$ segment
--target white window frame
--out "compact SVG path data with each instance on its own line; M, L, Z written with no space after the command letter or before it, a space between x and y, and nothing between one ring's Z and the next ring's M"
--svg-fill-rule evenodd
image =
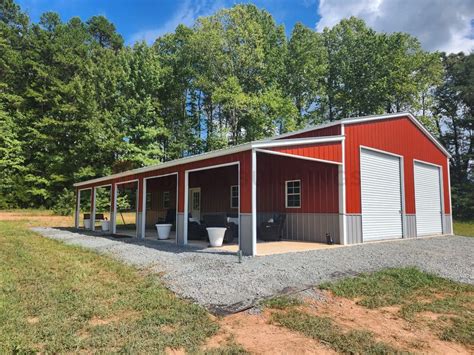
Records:
M301 188L302 190L301 184L301 180L299 179L297 180L286 180L285 183L285 207L288 208L301 208L301 197L302 199L301 192ZM291 193L291 195L299 195L299 205L297 206L288 206L288 195L289 197L288 188L288 183L290 183L291 182L298 182L299 184L299 193Z
M165 209L169 209L171 205L170 191L163 191L162 196L162 208ZM165 201L168 201L168 206L165 206ZM165 198L165 194L166 195L168 196L166 200Z
M239 185L231 185L230 188L230 208L237 209L239 208L240 202L239 189ZM236 188L237 190L237 204L235 207L233 204L233 198L234 200L235 196L233 196L233 189Z

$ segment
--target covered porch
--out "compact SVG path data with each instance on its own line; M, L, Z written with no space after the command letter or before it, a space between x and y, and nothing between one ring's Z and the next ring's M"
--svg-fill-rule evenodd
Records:
M244 255L259 255L326 248L332 246L327 244L343 244L344 211L342 153L341 145L343 136L275 140L252 144L246 149L222 156L197 159L183 158L183 163L165 164L134 175L110 180L110 229L102 233L182 245L191 245L202 248L209 247L209 228L225 229L223 245L214 249L234 253L240 252ZM78 188L76 216L76 227L81 227L80 219L85 207L95 212L96 204L95 196L97 185ZM120 223L119 196L124 187L128 188L130 223ZM165 240L158 240L157 226L169 226L169 232ZM83 190L92 191L89 202L84 202Z

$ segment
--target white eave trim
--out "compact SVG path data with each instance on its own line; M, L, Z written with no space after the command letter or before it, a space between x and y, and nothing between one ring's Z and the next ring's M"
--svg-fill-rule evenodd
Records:
M339 142L343 140L344 136L331 136L327 137L317 137L305 138L289 139L273 141L270 140L264 141L251 142L236 146L224 149L213 151L179 159L156 165L148 166L111 175L74 184L73 187L78 187L86 185L98 183L131 175L144 173L151 171L159 170L175 166L212 158L223 156L249 150L256 148L268 148L286 146L313 144L322 143Z

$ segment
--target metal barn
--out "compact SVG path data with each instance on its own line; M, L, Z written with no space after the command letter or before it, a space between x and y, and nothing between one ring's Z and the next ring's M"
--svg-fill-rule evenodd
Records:
M205 239L201 225L221 223L229 229L229 243L234 243L244 255L258 255L258 242L269 240L289 240L299 242L325 243L330 239L335 243L344 245L399 238L411 238L430 235L452 234L451 202L449 174L449 154L410 112L345 119L259 141L128 171L74 184L77 193L76 228L83 227L81 217L90 217L87 227L96 231L97 218L109 220L111 234L127 234L141 239L153 235L154 225L166 221L172 225L172 241L181 246L200 238ZM109 198L106 204L98 202L99 192L102 200Z

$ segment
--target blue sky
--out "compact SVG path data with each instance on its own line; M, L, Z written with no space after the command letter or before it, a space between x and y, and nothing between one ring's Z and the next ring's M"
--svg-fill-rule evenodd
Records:
M104 15L116 25L118 31L124 38L128 45L140 39L152 43L157 36L174 30L179 23L191 26L197 17L209 15L222 8L230 7L235 4L250 2L270 12L279 24L284 24L288 35L295 23L299 21L311 28L321 31L324 27L336 25L343 17L356 16L364 19L368 25L378 31L391 32L398 31L407 32L417 37L425 49L453 52L474 50L474 0L297 0L174 0L16 0L30 16L34 22L38 21L41 14L47 11L54 11L59 13L64 22L77 15L84 21L94 15Z
M219 9L229 7L236 3L244 3L249 1L242 1L222 0L218 1L202 0L185 0L181 1L165 0L98 0L94 1L88 0L51 0L47 1L35 0L20 0L18 2L23 10L27 12L34 22L38 22L39 18L43 12L48 11L58 12L61 16L62 20L66 21L75 15L85 20L94 15L100 14L105 16L115 24L119 33L124 37L127 44L139 39L144 39L151 43L156 36L172 31L180 22L190 26L198 16L208 15ZM258 0L251 2L259 7L264 8L270 12L279 24L283 24L289 34L295 23L299 21L314 29L319 18L317 12L318 5L317 0Z

